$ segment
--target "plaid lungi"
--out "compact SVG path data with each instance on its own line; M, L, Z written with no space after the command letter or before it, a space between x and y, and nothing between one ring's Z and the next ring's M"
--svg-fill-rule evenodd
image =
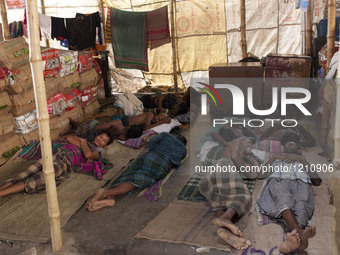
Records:
M96 120L89 120L87 121L82 123L76 130L76 134L77 136L85 139L90 142L91 142L95 139L96 135L96 126L99 122Z
M241 217L247 213L250 210L252 202L252 197L247 187L238 172L216 172L212 173L207 173L205 177L200 181L199 186L200 193L207 199L213 211L222 210L229 208L233 208L237 212L237 216ZM224 158L217 162L224 166L234 165L232 160Z
M300 226L300 227L304 228L312 217L315 208L314 195L313 189L311 183L306 183L298 179L289 179L269 178L265 184L257 201L260 208L260 212L272 218L276 218L281 219L281 215L284 210L288 209L292 210Z
M30 194L39 193L45 191L45 179L43 173L43 169L42 165L39 160L33 164L24 171L14 178L7 181L14 184L23 181L25 185L25 191ZM62 155L64 151L59 151L53 155L53 164L55 176L56 184L58 187L61 183L68 178L71 171L71 163L68 158Z
M157 152L148 152L143 154L132 162L125 172L119 177L117 181L114 182L112 186L116 186L117 184L122 183L128 182L130 183L139 189L145 188L153 185L159 180L164 178L171 169L172 168L172 164L169 158L162 154Z

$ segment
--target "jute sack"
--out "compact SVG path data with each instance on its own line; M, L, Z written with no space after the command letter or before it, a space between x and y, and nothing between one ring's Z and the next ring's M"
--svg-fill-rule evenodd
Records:
M98 100L95 100L94 102L83 108L84 110L84 116L85 120L91 119L92 118L98 113L99 113L100 108L100 104L99 104Z
M17 134L13 134L6 139L6 140L1 143L0 150L0 156L2 156L2 154L7 152L18 146L20 146L20 143L19 138Z
M12 75L11 75L9 80L9 84L7 87L7 89L10 93L15 94L25 93L28 89L29 90L33 88L33 83L30 65L29 63L28 63L11 70Z
M75 72L71 74L60 78L61 79L60 88L61 92L62 92L66 94L71 93L73 90L78 88L80 84L80 80L79 73L77 72Z
M58 116L51 118L50 119L50 130L56 133L57 137L58 136L65 133L69 130L70 124L70 122L66 114L61 115L63 116Z
M15 130L15 123L13 119L13 115L12 114L9 114L5 115L0 115L0 137L2 137L6 136L10 134L13 134ZM2 142L1 138L0 139Z
M29 63L29 47L27 43L23 37L19 37L8 41L1 42L0 45L0 57L1 63L11 70L15 68L24 64Z
M34 91L32 88L30 91L29 89L26 93L22 94L16 94L10 95L10 96L12 100L13 106L11 110L13 116L18 117L29 112L36 108L35 101Z
M37 129L27 134L19 134L19 141L21 145L21 146L25 146L30 144L32 140L33 141L36 141L40 139L39 136L39 129Z
M54 78L49 78L44 80L45 84L46 96L46 98L50 98L51 97L55 94L59 92L60 92L60 87L61 79L58 77L52 77Z
M0 92L0 115L5 115L9 113L12 107L12 102L7 92Z
M83 90L93 85L96 85L98 80L98 74L93 67L90 71L83 73L80 74L80 85L79 89L82 90Z
M76 107L70 111L67 111L67 112L63 114L69 119L69 118L75 121L80 122L84 121L84 113L82 107L78 106Z

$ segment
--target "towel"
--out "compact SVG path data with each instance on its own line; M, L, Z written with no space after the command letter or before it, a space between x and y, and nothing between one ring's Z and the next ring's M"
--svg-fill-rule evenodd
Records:
M146 15L146 24L147 40L151 42L151 49L158 47L166 43L170 43L170 36L168 18L168 6L164 6L164 7L151 11L147 12Z

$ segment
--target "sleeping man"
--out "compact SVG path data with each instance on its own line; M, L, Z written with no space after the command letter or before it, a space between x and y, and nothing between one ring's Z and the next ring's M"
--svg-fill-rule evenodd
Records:
M315 172L306 171L305 166L309 166L309 162L301 155L301 147L299 135L293 132L288 132L283 135L281 139L281 143L284 153L275 155L264 165L273 166L274 171L268 177L257 202L261 213L273 218L279 219L283 219L291 232L287 234L286 241L281 244L280 248L280 252L286 254L298 249L303 250L308 247L308 239L315 235L315 226L308 227L307 223L311 218L313 214L315 205L314 202L314 194L312 185L318 186L321 184L321 180Z
M212 211L216 212L216 218L212 222L220 228L217 231L218 236L224 240L228 244L237 249L246 249L251 245L250 241L242 237L242 232L231 220L237 220L246 214L250 210L252 202L252 197L243 179L253 179L257 175L250 172L243 176L237 171L223 172L218 172L216 171L212 173L207 173L205 177L200 180L199 187L200 193L208 200ZM208 162L212 165L218 164L222 167L235 166L238 171L241 166L257 166L259 165L257 161L249 156L251 154L252 144L251 139L245 137L241 137L228 142L223 150L223 154L217 153L223 157L218 160L219 156L213 160L208 156Z
M107 206L113 206L115 203L114 197L121 195L126 194L134 190L143 189L151 186L159 180L163 179L172 168L180 166L181 162L185 157L187 153L185 136L179 135L174 135L167 133L162 133L150 139L149 147L149 151L141 155L130 164L126 170L114 183L109 190L105 190L101 189L96 192L95 196L91 199L87 205L87 209L90 211L94 211Z

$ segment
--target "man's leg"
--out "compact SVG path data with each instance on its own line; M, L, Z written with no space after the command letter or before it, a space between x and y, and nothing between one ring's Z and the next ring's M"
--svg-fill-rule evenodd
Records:
M225 227L229 229L233 234L238 235L242 237L242 233L236 225L232 223L232 220L237 213L233 208L227 208L223 213L219 215L219 211L217 214L217 219L216 217L213 221L213 224L219 227Z
M288 209L287 209L282 212L282 217L290 230L291 231L292 231L296 230L298 235L301 240L301 244L298 248L302 249L303 250L307 248L308 246L308 239L314 236L316 232L315 226L308 227L304 229L301 228L292 210ZM287 239L289 241L288 236Z
M5 196L11 194L17 193L25 190L25 185L23 181L19 182L13 185L11 185L4 189L0 190L0 197L3 196Z
M87 206L88 211L93 211L109 206L113 206L115 203L114 197L121 195L126 194L136 188L135 187L135 186L130 183L122 183L117 186L111 189L106 190L102 189L99 189L89 202Z

